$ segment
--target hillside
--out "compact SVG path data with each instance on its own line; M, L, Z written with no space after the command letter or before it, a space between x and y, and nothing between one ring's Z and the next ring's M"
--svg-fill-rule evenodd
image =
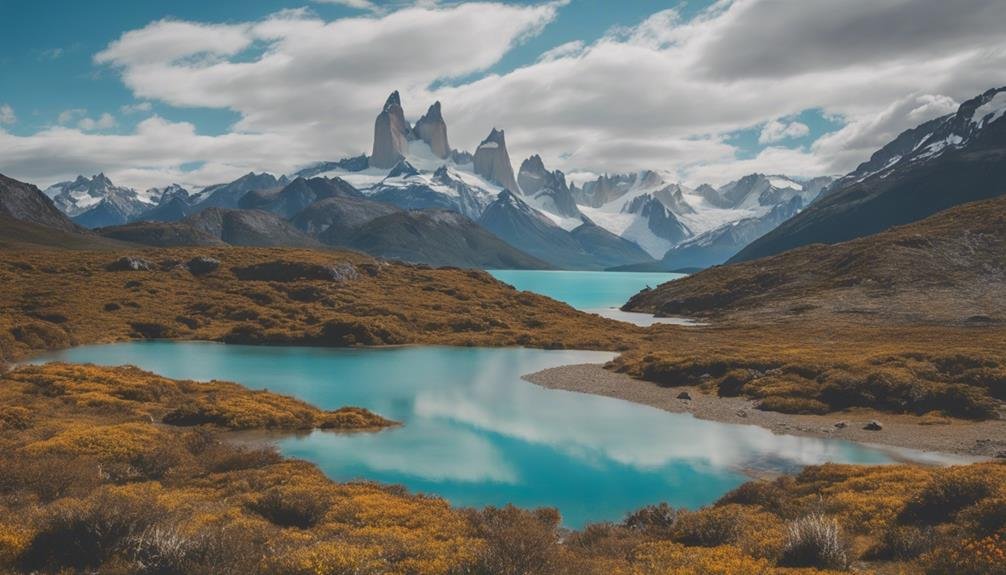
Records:
M256 247L320 247L320 243L297 229L292 225L278 216L269 212L255 210L208 208L177 222L140 222L96 230L103 236L139 244L158 247L227 245Z
M64 232L75 233L83 232L82 228L74 223L56 207L52 200L45 195L36 186L15 180L0 174L0 215L14 220L47 227Z
M836 243L879 232L889 228L919 220L956 205L1006 194L1006 121L1002 120L1006 106L1006 88L992 90L962 104L956 113L926 123L902 134L850 174L834 183L828 191L801 213L749 245L729 261L736 262L752 260L813 243Z
M498 269L548 269L548 264L512 247L461 214L445 210L402 211L376 218L356 228L342 232L337 236L331 228L323 237L334 245L354 249L382 258L439 266Z
M516 345L594 349L622 349L641 329L574 310L567 305L535 294L517 291L483 272L391 263L353 252L227 247L135 250L122 252L8 251L0 253L0 295L0 356L12 360L32 351L137 338L176 338L234 342L338 346L419 343L466 345Z
M833 314L902 322L920 320L962 324L1006 322L1006 207L1006 197L960 206L916 223L836 245L812 245L755 261L716 267L634 296L622 309L667 315L738 316L781 319L823 314Z

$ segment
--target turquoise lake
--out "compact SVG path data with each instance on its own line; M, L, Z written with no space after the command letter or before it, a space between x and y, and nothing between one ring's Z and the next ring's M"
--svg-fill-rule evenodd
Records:
M559 365L606 362L614 354L597 352L435 347L408 347L377 349L335 349L243 346L190 342L139 342L74 348L34 359L36 363L54 360L112 365L132 364L169 377L201 380L220 379L291 395L328 409L349 405L362 406L405 424L379 433L347 434L318 432L275 440L284 454L313 461L335 480L367 479L403 485L414 491L441 495L457 505L472 506L514 504L525 507L550 506L560 509L565 525L575 528L592 521L619 520L630 510L662 501L689 509L708 504L747 479L743 469L790 473L805 465L827 462L885 463L891 460L884 452L848 442L776 435L762 428L715 423L609 398L541 388L520 379L524 374Z
M566 303L578 309L593 311L621 307L629 298L648 286L655 287L662 283L683 277L685 274L650 272L561 271L518 270L488 270L494 277L523 291L532 291Z

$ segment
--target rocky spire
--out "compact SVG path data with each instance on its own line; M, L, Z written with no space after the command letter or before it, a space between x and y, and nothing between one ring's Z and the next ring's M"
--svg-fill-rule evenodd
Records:
M511 162L506 147L504 132L493 128L490 134L478 147L473 157L474 171L478 174L515 193L519 193L520 189L515 179Z
M369 166L381 168L391 168L404 158L408 149L408 137L411 129L405 118L398 91L394 91L388 98L381 113L377 117L375 122L373 152L369 161Z
M441 108L441 104L438 100L428 109L427 113L418 120L414 128L414 132L417 137L428 144L435 155L441 159L445 159L449 156L451 149L448 143L446 124L442 116Z

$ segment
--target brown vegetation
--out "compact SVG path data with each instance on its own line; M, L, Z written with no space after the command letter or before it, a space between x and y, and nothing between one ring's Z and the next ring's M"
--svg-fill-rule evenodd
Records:
M664 315L692 315L745 321L805 323L850 315L863 321L965 325L1004 324L1006 317L1006 197L959 206L918 222L836 245L812 245L755 261L715 267L681 280L668 283L634 296L623 309Z
M643 330L573 310L567 305L499 283L485 272L388 263L354 253L275 249L205 248L197 249L139 250L126 253L33 250L3 251L0 268L0 360L21 358L33 352L87 343L99 343L138 338L198 339L239 343L343 346L417 343L461 345L521 345L550 348L625 349ZM195 276L187 264L200 256L220 261L217 269L208 271L199 266Z
M960 573L966 575L1001 573L1006 545L1006 464L984 464L943 469L827 465L808 468L797 476L745 484L710 507L692 512L660 505L640 510L619 523L592 525L579 532L565 533L555 510L455 509L439 498L410 495L399 488L363 483L336 484L309 463L281 459L272 449L242 447L224 441L224 429L264 426L299 427L305 419L324 420L323 413L297 401L218 382L203 384L166 379L131 368L55 365L14 369L0 380L0 423L0 571L29 572L312 574L320 573L401 574L719 574L724 575L833 573L849 564L877 573ZM173 409L193 400L225 416L200 426L181 427L159 423Z

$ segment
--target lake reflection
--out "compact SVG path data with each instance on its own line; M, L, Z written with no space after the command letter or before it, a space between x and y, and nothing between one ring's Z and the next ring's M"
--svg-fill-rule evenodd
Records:
M554 506L561 510L566 526L577 527L588 521L616 520L642 505L665 501L675 506L694 507L707 504L746 480L742 468L787 472L822 461L880 463L890 460L883 453L848 442L776 435L758 427L715 423L609 398L541 388L520 379L521 375L560 365L605 362L615 354L598 352L433 347L351 350L234 346L203 343L147 342L76 348L41 358L109 365L132 364L173 378L224 379L295 396L327 409L356 404L406 424L380 433L344 435L321 431L277 441L284 454L311 460L337 481L362 478L406 485L413 490L441 495L458 505Z

